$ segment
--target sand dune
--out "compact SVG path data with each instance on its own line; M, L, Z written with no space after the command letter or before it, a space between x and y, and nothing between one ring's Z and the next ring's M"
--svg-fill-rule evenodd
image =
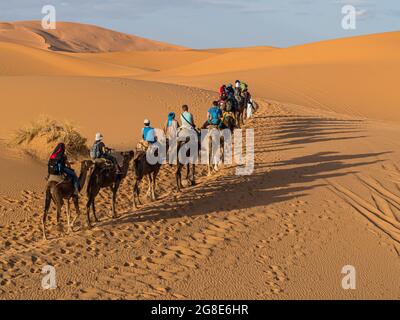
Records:
M43 30L40 21L22 21L10 23L0 23L0 41L11 42L42 49L47 49L53 51L76 52L100 52L123 51L134 51L138 50L153 51L158 51L181 50L185 48L160 42L150 40L114 31L91 25L77 23L63 22L57 22L57 28L54 30Z
M205 60L215 56L217 54L206 51L186 50L185 51L167 52L158 52L154 51L148 52L142 52L138 51L132 52L123 52L103 53L91 54L93 53L73 54L72 56L81 58L85 60L104 63L115 64L125 67L131 67L140 68L152 72L157 72L175 68L183 65L187 65L199 61Z
M59 120L70 120L80 128L83 134L91 139L97 131L101 131L111 145L115 146L132 148L140 137L140 132L145 118L151 119L154 125L161 128L164 124L170 111L179 112L182 105L186 103L190 105L192 111L199 121L204 118L204 109L215 97L215 93L205 90L168 84L119 78L73 77L27 77L4 77L0 78L0 85L3 91L2 96L2 102L9 107L2 110L2 115L11 120L1 125L0 134L9 137L15 129L20 127L41 115L48 115ZM23 95L19 94L21 90L25 91Z
M397 89L400 60L398 54L400 33L396 32L323 42L283 49L266 47L231 49L186 50L111 32L97 27L62 23L56 33L45 34L32 22L0 24L0 97L2 105L0 135L0 172L0 294L0 298L85 299L279 299L322 298L326 299L399 298L400 210L400 178L398 137L400 130L400 95ZM71 235L62 234L56 227L54 208L49 223L50 241L43 241L39 226L43 207L46 167L5 145L14 130L44 114L75 123L90 142L97 131L103 132L107 144L119 149L132 149L139 138L143 119L149 117L158 128L163 124L169 111L179 112L181 104L188 103L198 124L202 123L219 84L244 79L261 107L256 116L245 125L255 130L255 173L250 176L236 176L234 166L226 166L217 174L207 178L205 167L197 166L197 185L179 193L175 191L175 167L162 167L157 188L159 200L151 204L142 193L143 206L136 210L132 209L133 172L129 172L118 197L118 219L110 220L110 191L103 190L98 199L100 222L88 231L83 214ZM40 289L41 269L44 264L56 266L58 290L47 291ZM346 291L341 288L342 267L351 264L357 268L357 291ZM85 195L80 206L84 210Z
M396 80L400 71L400 57L396 54L399 49L400 32L394 32L367 36L329 41L283 49L248 50L218 55L199 62L183 66L157 74L147 74L139 77L146 79L155 79L205 88L216 88L222 83L232 82L236 79L245 79L253 83L252 92L256 96L329 110L383 120L400 120L400 115L398 107L399 93L396 89ZM383 104L386 112L380 112Z
M146 70L132 67L121 67L115 64L99 63L90 62L75 57L28 47L11 43L0 42L0 76L4 76L49 75L69 76L74 75L97 76L104 76L111 75L115 76L122 75L131 75L143 73Z

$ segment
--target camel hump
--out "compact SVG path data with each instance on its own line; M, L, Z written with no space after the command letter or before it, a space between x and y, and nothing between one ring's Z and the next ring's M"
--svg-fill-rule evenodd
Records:
M103 158L99 158L94 161L96 167L104 169L105 167L105 169L109 168L113 168L114 166L114 165L110 160Z
M49 184L50 182L61 183L66 182L66 177L65 179L64 175L49 175L48 182Z

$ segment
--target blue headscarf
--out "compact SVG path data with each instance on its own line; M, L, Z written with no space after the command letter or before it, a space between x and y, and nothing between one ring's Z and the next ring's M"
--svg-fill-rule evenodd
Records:
M175 118L175 114L174 112L170 112L168 115L168 127L170 126L172 122Z

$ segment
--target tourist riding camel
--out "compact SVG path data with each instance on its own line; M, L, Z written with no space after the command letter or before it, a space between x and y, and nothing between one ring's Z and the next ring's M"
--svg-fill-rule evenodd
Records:
M148 149L157 142L157 137L155 131L155 129L151 127L150 121L147 118L144 122L144 127L142 131L142 141L138 144L136 157L134 158L134 162L133 166L135 179L133 193L134 197L134 206L136 209L138 204L141 204L140 197L140 191L139 186L144 177L147 177L149 182L149 190L148 194L150 195L152 201L156 201L156 192L155 194L157 176L161 168L161 163L158 162L154 164L149 163L147 159L146 153ZM171 116L171 124L174 117Z
M221 122L222 116L222 112L219 106L219 105L218 101L214 101L213 104L213 105L208 111L208 116L207 120L202 127L202 129L205 129L209 127L210 126L214 126L218 128L221 128L222 124L222 120Z
M242 92L243 94L243 92L248 90L248 86L245 82L241 82L240 87Z
M106 147L103 141L103 136L101 133L97 133L95 137L95 141L91 149L91 159L95 161L100 159L104 159L111 162L115 167L116 168L116 172L117 174L121 174L121 169L118 163L116 158L112 155L111 154L112 149Z
M150 146L151 146L157 142L157 138L155 129L151 126L151 122L149 119L145 119L144 122L144 126L142 129L142 137L138 144L137 145L136 150L137 152L135 158L136 160L141 154L146 153Z
M78 195L80 187L78 178L74 170L72 169L65 153L66 151L64 143L59 143L54 150L49 159L48 164L48 171L49 175L65 175L71 182L74 188L75 195Z
M240 80L236 80L235 83L235 88L240 88L241 84L241 81Z
M184 129L194 129L196 128L193 115L189 112L189 108L187 105L183 105L182 107L181 120L181 128Z
M176 139L179 127L179 123L178 122L175 118L176 118L176 116L174 112L170 112L168 115L168 119L164 127L164 132L168 140Z
M126 177L128 173L129 165L134 156L134 152L132 151L118 153L122 158L122 165L120 173L121 174L117 174L115 166L103 166L95 165L95 166L91 175L88 182L87 191L88 201L86 206L87 212L87 221L89 228L91 228L90 213L90 209L92 209L95 220L97 223L99 221L96 215L95 200L101 189L106 188L111 189L112 193L112 217L116 219L116 206L117 194L120 186L122 182Z
M234 96L235 92L235 91L232 84L229 84L226 89L226 90L228 97L230 96Z
M225 94L226 94L226 85L225 84L221 86L219 90L219 95L221 96Z
M52 200L56 206L57 212L57 222L61 230L61 213L64 202L65 199L67 203L67 215L68 231L71 232L75 219L71 223L70 205L70 201L72 198L77 214L76 218L80 216L79 201L79 194L85 183L89 169L93 166L93 162L88 160L82 161L79 179L71 168L67 167L68 163L67 158L65 155L65 144L60 142L55 149L50 158L48 166L49 175L47 181L44 211L42 219L42 224L43 238L47 240L45 224ZM62 175L66 174L67 178Z

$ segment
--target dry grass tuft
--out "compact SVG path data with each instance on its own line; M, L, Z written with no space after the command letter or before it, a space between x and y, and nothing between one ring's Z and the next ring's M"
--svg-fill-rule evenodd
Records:
M47 153L52 151L56 144L61 142L65 143L68 157L76 158L88 154L88 149L86 145L87 139L82 136L74 125L67 121L61 121L55 120L47 116L43 116L37 120L33 122L27 127L16 130L10 142L11 145L20 147L25 151L30 154L41 159L49 157Z

